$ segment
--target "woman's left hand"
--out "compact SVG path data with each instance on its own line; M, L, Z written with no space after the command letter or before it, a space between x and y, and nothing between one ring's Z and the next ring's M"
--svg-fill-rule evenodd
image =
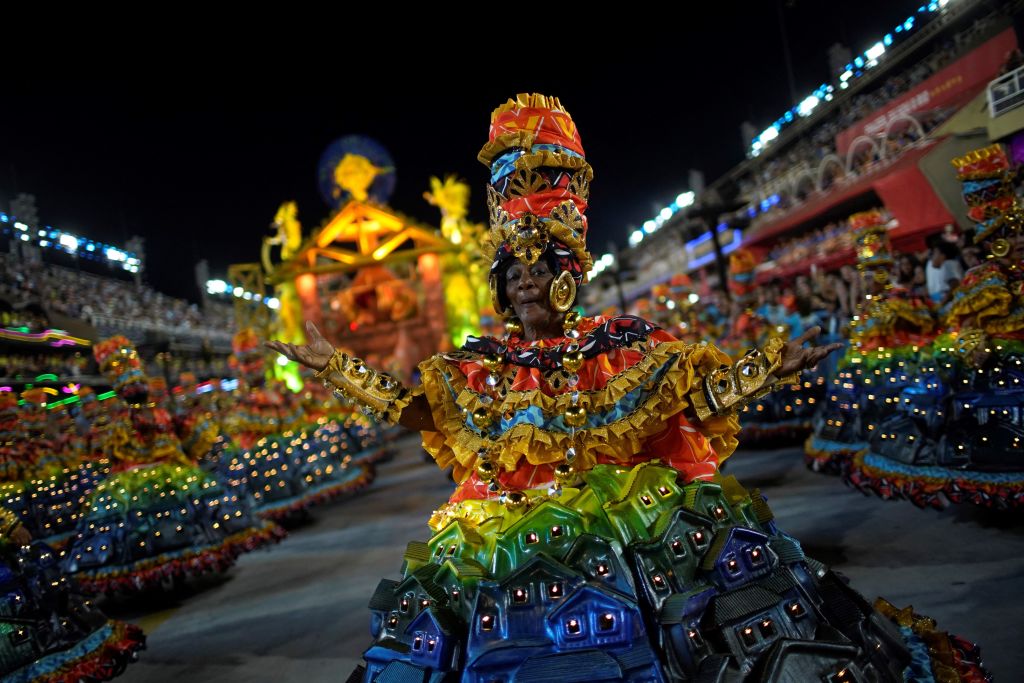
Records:
M814 340L821 332L820 326L815 326L808 329L801 335L785 344L782 350L782 363L774 374L778 377L783 378L809 368L813 369L832 352L843 348L843 343L833 343L823 346L817 346L811 345L805 348L802 344Z

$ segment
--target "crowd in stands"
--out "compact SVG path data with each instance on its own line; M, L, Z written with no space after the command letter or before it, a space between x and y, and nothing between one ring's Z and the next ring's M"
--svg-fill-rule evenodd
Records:
M825 158L836 154L836 135L916 87L976 45L978 39L988 32L995 18L991 15L980 19L941 44L926 58L916 61L912 67L889 77L879 86L842 101L836 111L784 151L770 156L755 173L740 181L742 193L753 197L783 178L795 178L804 171L817 172ZM881 161L898 157L901 151L921 141L922 130L925 136L944 122L954 112L949 107L915 113L913 117L920 125L920 129L912 125L896 126L886 138L878 137L876 147L865 145L856 150L848 169L845 155L840 159L841 163L824 166L820 191L826 191L838 182L849 181L870 172ZM793 192L780 194L779 198L761 218L787 210L818 189L811 182L793 187ZM1008 66L1023 59L1011 53L1007 59Z
M25 263L10 255L5 255L0 261L0 296L15 307L32 301L39 304L47 311L84 320L97 326L107 320L130 321L133 326L158 329L211 330L229 333L233 328L230 306L213 304L203 311L195 304L163 294L146 285L45 263Z
M71 379L83 376L96 374L94 361L90 352L86 351L70 354L57 352L51 353L0 353L0 377L9 378L32 378L44 374L53 374L62 379Z
M47 329L48 322L45 316L31 310L6 310L0 311L0 328L18 331L28 333L37 333Z
M819 324L829 334L838 335L857 313L865 298L862 276L853 265L845 265L839 268L827 271L815 269L784 281L777 279L758 287L754 295L755 311L772 324L784 324L796 330ZM979 249L968 242L969 237L962 233L944 232L930 236L921 252L895 253L890 281L907 296L929 302L937 310L941 310L950 300L964 273L981 262ZM734 305L727 326L743 311Z

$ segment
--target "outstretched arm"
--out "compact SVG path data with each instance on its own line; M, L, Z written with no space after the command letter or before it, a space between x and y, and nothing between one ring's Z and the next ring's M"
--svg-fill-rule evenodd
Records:
M413 431L436 431L429 404L424 395L408 391L394 378L366 367L361 360L350 357L337 351L322 335L312 322L306 321L308 344L299 345L278 341L266 341L264 346L283 355L289 359L317 371L318 377L325 380L342 394L386 419Z
M705 376L690 392L690 399L697 418L702 421L714 416L734 413L749 403L765 395L782 383L791 383L802 370L814 367L832 352L843 347L840 343L803 348L803 344L816 338L822 330L816 326L808 329L805 333L785 344L775 341L769 343L764 350L752 350L731 365L724 365Z

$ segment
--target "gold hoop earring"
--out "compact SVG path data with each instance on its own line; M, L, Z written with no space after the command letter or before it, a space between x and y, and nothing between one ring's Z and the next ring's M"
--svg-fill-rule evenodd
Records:
M508 319L514 315L514 313L511 308L502 308L498 290L498 276L491 274L488 281L492 307L497 315L504 319Z
M571 308L576 296L577 287L575 281L569 271L562 271L552 282L549 291L549 301L553 309L560 313L565 313Z

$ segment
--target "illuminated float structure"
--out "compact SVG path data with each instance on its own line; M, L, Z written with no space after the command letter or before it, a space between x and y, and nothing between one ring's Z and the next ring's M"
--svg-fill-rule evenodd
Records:
M885 220L879 211L869 211L852 215L849 220L858 259L857 267L862 279L865 298L850 324L850 344L829 385L829 390L815 418L814 432L805 443L805 461L812 470L839 473L845 471L851 458L866 451L872 433L886 416L911 403L904 391L930 396L941 395L929 348L937 332L931 304L904 287L891 283L890 271L894 262Z
M454 346L489 322L478 301L489 301L486 266L479 257L478 241L484 229L467 219L468 187L454 178L434 179L424 198L442 212L441 231L396 212L386 204L395 183L393 162L385 149L372 140L349 135L334 142L323 152L319 172L321 196L334 211L318 229L304 238L295 202L282 203L271 225L275 234L263 240L261 264L236 264L228 274L235 290L236 318L247 340L236 344L237 365L245 382L234 394L243 411L227 410L221 427L242 449L221 456L217 469L256 500L260 514L274 519L309 507L312 503L362 488L373 479L373 463L389 454L384 441L394 433L382 430L370 417L341 404L293 363L266 364L260 338L272 338L304 344L303 320L313 321L331 341L388 368L397 376L409 378L419 357ZM273 375L296 393L288 392L278 383L274 401L257 399L266 375ZM272 420L256 419L260 407L273 403L295 410L292 415L279 414Z
M135 592L173 584L177 580L204 573L224 571L233 564L238 555L279 539L283 533L274 525L254 519L245 500L225 486L223 481L196 466L182 450L169 413L149 400L149 388L136 351L128 339L118 336L97 344L93 351L101 370L107 374L118 395L107 404L109 421L99 434L98 445L110 462L110 474L89 494L78 517L76 530L62 559L64 570L74 575L85 588L96 592Z
M902 497L920 506L942 507L950 502L972 504L999 509L1014 508L1024 503L1024 348L1024 303L1021 299L1021 235L1024 228L1024 214L1011 184L1016 172L1006 152L997 144L971 152L953 161L974 228L972 241L986 251L986 261L967 271L944 316L945 333L934 341L924 379L926 386L908 385L893 400L898 410L879 421L869 436L869 447L855 456L845 475L850 484L888 499Z

